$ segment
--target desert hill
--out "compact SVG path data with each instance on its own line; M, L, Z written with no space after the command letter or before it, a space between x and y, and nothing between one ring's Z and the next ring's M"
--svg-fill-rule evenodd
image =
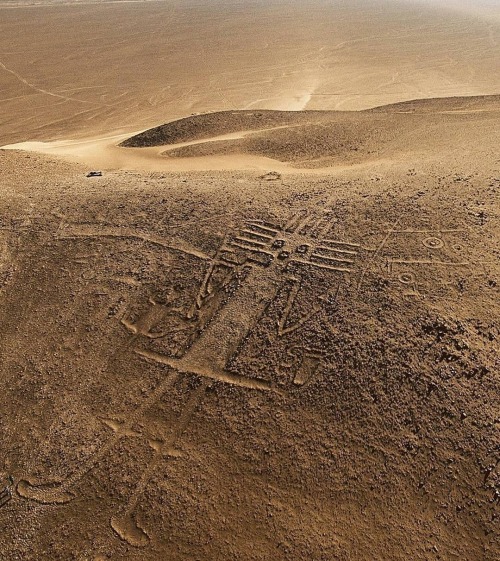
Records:
M494 161L500 139L498 96L479 96L470 98L446 98L413 101L365 111L234 111L192 115L136 134L124 133L84 139L43 142L26 142L8 145L3 148L28 150L107 170L121 169L166 172L233 170L253 169L265 173L270 170L282 173L303 172L313 174L339 172L341 167L348 169L371 167L375 174L378 166L398 166L408 168L414 158L429 165L442 165L443 159L460 167L465 162Z
M482 96L460 96L419 99L417 99L390 104L364 110L368 112L406 112L410 111L415 112L430 112L434 113L442 111L447 112L471 112L475 110L482 111L498 111L500 104L500 95Z
M500 96L481 96L469 98L447 98L411 101L370 110L353 112L317 111L290 112L278 111L236 111L212 113L192 116L150 129L127 139L119 145L126 147L165 147L163 155L169 158L212 158L242 155L263 157L289 164L297 168L321 168L342 164L359 164L382 159L404 158L417 153L422 157L432 158L444 152L450 157L462 153L464 142L463 135L467 134L467 150L492 150L500 139Z
M263 130L325 121L328 117L329 112L319 111L308 111L241 110L237 111L224 111L195 115L158 126L133 136L120 144L125 147L146 147L167 145L206 139L233 133L252 130Z
M120 144L126 147L146 147L168 145L206 139L238 132L251 131L261 131L275 128L328 123L335 120L348 120L365 113L405 113L409 112L426 113L450 112L500 111L500 95L485 96L456 97L425 99L419 99L391 104L356 112L326 111L292 111L258 110L223 111L194 115L155 127L133 136ZM374 118L368 115L366 123Z

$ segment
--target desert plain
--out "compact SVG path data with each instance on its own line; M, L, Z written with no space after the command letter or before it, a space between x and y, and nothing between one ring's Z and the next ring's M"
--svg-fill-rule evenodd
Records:
M146 561L224 560L393 561L497 561L500 555L500 225L500 4L494 0L331 0L152 0L146 1L0 0L0 558L5 560Z

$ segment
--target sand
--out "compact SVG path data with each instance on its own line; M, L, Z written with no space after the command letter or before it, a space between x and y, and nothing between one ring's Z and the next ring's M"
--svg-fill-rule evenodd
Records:
M497 561L499 550L500 293L499 21L496 3L437 2L192 2L40 2L0 1L0 389L0 559L30 561L322 560L327 561Z
M198 112L249 109L361 109L409 99L499 93L500 23L493 8L480 17L452 8L448 2L430 3L359 0L327 3L318 1L241 2L234 1L168 0L159 2L77 2L59 3L0 2L0 85L3 120L0 132L0 145L31 140L77 139L133 132Z

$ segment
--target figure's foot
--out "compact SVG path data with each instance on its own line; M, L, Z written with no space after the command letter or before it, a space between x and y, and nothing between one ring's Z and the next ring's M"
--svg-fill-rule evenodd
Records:
M75 494L65 490L61 483L51 483L33 484L26 480L20 480L17 486L17 492L22 497L45 504L63 504L69 502L75 498Z
M133 546L138 547L143 547L148 544L150 539L147 533L139 526L130 513L125 513L124 515L114 516L111 519L111 526L121 539Z

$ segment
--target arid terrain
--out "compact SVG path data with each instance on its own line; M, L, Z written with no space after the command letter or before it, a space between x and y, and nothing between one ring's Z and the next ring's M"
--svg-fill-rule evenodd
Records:
M500 12L496 2L380 1L229 1L73 2L0 1L0 8L0 493L0 559L8 561L268 561L498 561L500 549Z
M361 109L418 98L499 94L500 10L497 0L472 0L477 6L469 15L471 0L349 0L268 0L186 0L128 1L0 0L0 101L2 105L1 144L33 140L80 139L128 134L197 112L250 109L348 109Z

